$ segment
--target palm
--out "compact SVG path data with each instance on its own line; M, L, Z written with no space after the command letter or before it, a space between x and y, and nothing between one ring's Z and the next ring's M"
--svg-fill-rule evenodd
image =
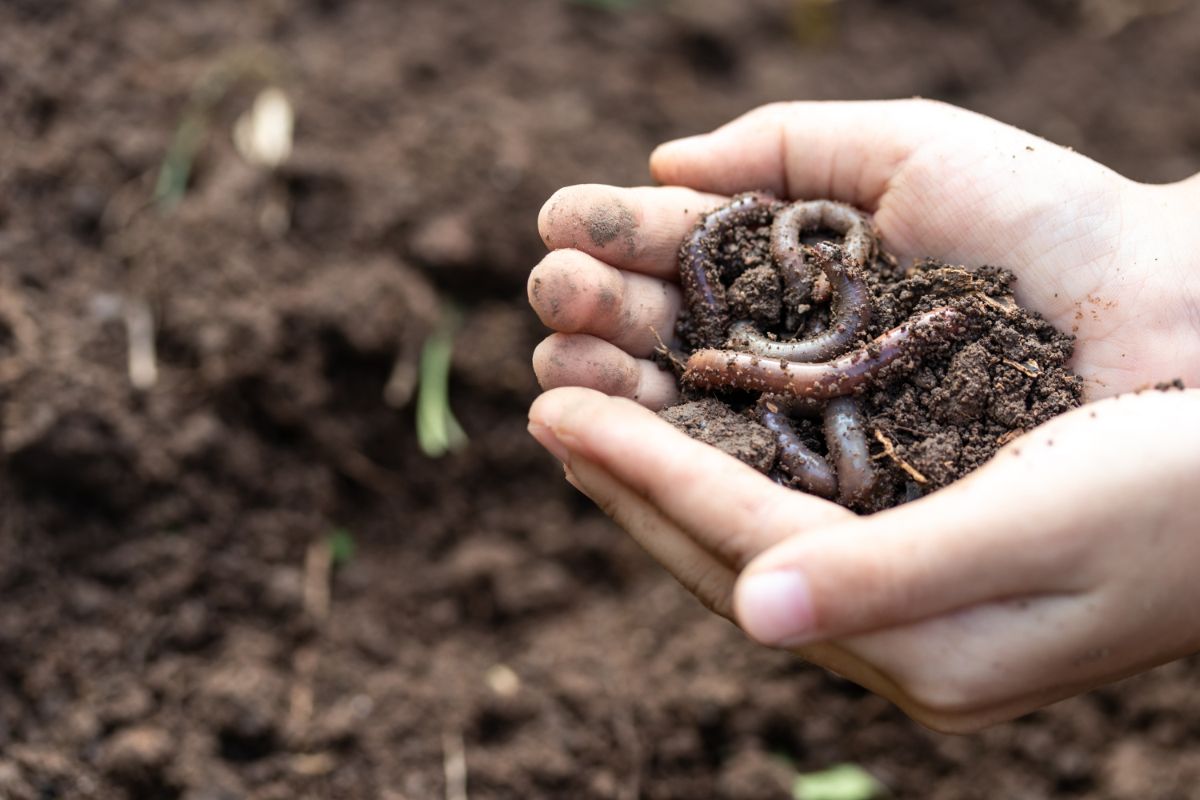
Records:
M875 219L885 241L905 257L932 255L954 263L1004 265L1016 273L1018 300L1043 314L1060 329L1078 336L1074 369L1084 378L1087 395L1094 400L1178 376L1181 354L1162 347L1164 329L1192 328L1191 352L1195 352L1200 334L1175 288L1184 280L1160 237L1165 224L1137 224L1129 218L1151 189L1133 184L1069 152L1029 137L1031 149L958 154L936 145L916 153L894 176L878 203ZM1021 180L1013 180L1013 160L1038 161L1021 167ZM1074 185L1064 188L1062 171L1078 173ZM1146 263L1162 268L1146 271Z

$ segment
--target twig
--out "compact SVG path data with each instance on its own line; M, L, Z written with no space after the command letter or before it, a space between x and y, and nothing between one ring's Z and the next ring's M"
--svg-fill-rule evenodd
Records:
M981 291L977 291L972 294L984 303L1000 311L1006 315L1012 315L1018 312L1015 304L1009 305L1001 302Z
M875 438L881 443L884 448L884 455L890 458L917 483L922 485L928 483L928 479L914 467L898 455L894 445L880 430L876 429L874 433Z
M443 750L443 763L445 783L445 800L469 800L467 789L467 767L465 753L465 746L461 732L455 732L445 731L442 738Z
M1031 359L1028 363L1022 363L1009 359L1002 359L1001 363L1005 364L1013 368L1031 378L1038 378L1041 374L1040 365L1035 361Z
M306 612L318 623L323 622L328 616L331 604L330 581L333 560L331 548L325 538L310 543L305 558L305 576L303 594L303 601Z
M998 437L996 442L997 446L1002 446L1016 439L1026 432L1022 429L1015 429L1006 432L999 437Z

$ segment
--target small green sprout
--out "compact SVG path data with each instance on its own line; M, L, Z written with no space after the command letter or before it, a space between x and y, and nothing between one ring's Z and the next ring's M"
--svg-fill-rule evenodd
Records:
M840 764L825 770L797 775L793 783L792 794L795 800L874 800L883 796L886 790L882 783L861 767L851 764Z
M467 444L467 436L449 406L449 380L455 330L458 325L458 314L448 308L442 315L442 321L424 342L420 358L416 408L416 429L419 447L427 457L436 458L461 449Z
M336 528L330 532L326 540L330 555L331 566L338 567L347 564L353 559L356 551L356 544L352 534L346 528Z

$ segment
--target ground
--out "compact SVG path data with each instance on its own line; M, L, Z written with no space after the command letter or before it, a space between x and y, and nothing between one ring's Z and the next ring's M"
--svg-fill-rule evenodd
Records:
M852 761L870 770L900 798L1187 798L1200 778L1199 662L1177 663L972 738L945 737L918 729L885 703L785 655L760 649L702 609L570 488L525 432L524 412L536 391L527 357L543 332L523 302L525 276L541 252L534 223L539 205L560 184L646 182L645 155L658 140L711 127L765 100L929 95L962 104L1072 146L1140 180L1176 180L1200 168L1200 91L1193 86L1200 46L1200 8L1128 15L1182 4L1090 0L993 4L721 0L717 2L444 2L12 0L0 6L0 747L0 798L440 798L495 798L783 798L788 774ZM418 451L408 391L415 354L446 303L460 310L450 400L471 440L465 452L432 461ZM274 173L244 162L229 132L266 80L283 86L297 109L295 153ZM197 150L180 202L153 201L161 166L182 124ZM135 390L126 364L130 341L144 344L146 311L154 321L156 381Z

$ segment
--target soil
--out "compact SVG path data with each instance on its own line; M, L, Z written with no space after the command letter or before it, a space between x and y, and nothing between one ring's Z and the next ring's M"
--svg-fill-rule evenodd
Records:
M709 128L769 99L924 95L958 102L1073 146L1138 179L1173 180L1200 169L1200 93L1188 82L1200 55L1200 8L1138 16L1141 4L726 0L701 3L479 2L11 0L0 5L0 686L0 798L453 798L463 772L470 798L784 798L790 772L857 762L904 798L1189 798L1200 779L1198 662L1185 660L971 738L944 737L917 728L884 702L786 655L761 649L706 612L570 487L525 431L524 412L537 391L527 357L543 332L524 303L525 275L543 252L533 223L542 201L564 183L644 183L646 154L661 139ZM471 440L466 450L432 461L417 448L410 392L414 359L443 302L460 310L450 401ZM255 168L238 157L230 131L267 76L281 85L297 108L295 151L279 170ZM197 103L205 107L194 164L178 205L155 208L155 181L175 133ZM147 314L153 322L156 381L130 385L130 330L144 348Z
M870 293L870 323L834 357L870 345L871 340L933 309L952 308L965 319L964 329L925 343L917 352L884 367L872 380L852 393L862 417L860 434L871 449L872 492L836 498L861 513L880 510L919 498L967 474L989 460L1003 444L1081 403L1083 386L1068 366L1074 339L1016 303L1010 290L1015 277L1004 268L988 267L972 271L928 259L905 267L878 245L870 262L860 266L847 263L844 249L836 249L842 267L864 281ZM725 289L729 321L750 320L757 331L776 341L803 339L811 329L825 330L839 324L830 302L817 302L810 296L786 297L782 275L770 252L771 223L782 204L773 202L747 218L705 236L704 263ZM756 403L764 394L728 387L714 389L691 385L684 374L681 403L660 414L691 436L724 450L784 484L803 490L776 458L780 443L757 419ZM685 356L711 342L724 342L730 353L743 348L713 314L683 313L677 326ZM802 413L791 421L809 449L833 462L820 422ZM830 231L814 231L804 237L806 246L841 240ZM687 291L686 308L705 310L699 293ZM686 240L680 251L681 271L690 270ZM664 368L680 363L682 356L668 355ZM762 357L759 363L774 370L778 360Z

